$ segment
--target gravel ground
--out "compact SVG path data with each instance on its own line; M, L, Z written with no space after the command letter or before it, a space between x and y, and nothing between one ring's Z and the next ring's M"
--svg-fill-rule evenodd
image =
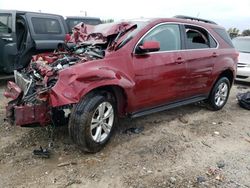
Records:
M55 136L55 142L50 159L39 158L33 155L32 151L42 146L48 146L48 136L44 128L27 128L13 127L4 122L5 107L6 101L2 96L4 89L3 83L0 90L1 101L0 108L0 187L89 187L100 187L104 188L131 187L147 188L158 187L221 187L230 188L243 187L250 187L250 112L239 107L236 100L236 93L250 91L250 85L237 84L233 86L228 103L222 110L216 112L210 111L201 104L189 105L131 120L123 120L117 128L109 144L100 152L96 154L84 154L70 141L66 127L57 128ZM144 128L142 132L138 134L124 131L131 127Z

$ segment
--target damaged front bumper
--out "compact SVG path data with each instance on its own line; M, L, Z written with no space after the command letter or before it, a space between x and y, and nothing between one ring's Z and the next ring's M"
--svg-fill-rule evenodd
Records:
M51 110L49 106L45 101L38 104L22 104L21 101L23 94L23 92L20 87L13 82L9 81L7 86L7 90L5 91L4 96L7 98L11 98L12 100L8 102L8 104L6 107L6 118L9 123L13 125L22 126L44 126L48 125L51 121Z

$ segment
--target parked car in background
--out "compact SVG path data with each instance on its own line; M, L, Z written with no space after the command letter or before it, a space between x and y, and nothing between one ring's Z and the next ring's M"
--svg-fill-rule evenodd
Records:
M242 37L237 37L232 40L235 47L239 52L239 61L237 67L237 73L236 80L247 82L250 82L250 36L240 36Z
M97 25L102 23L100 19L101 18L93 17L81 17L73 16L69 16L67 17L66 17L65 21L67 25L69 32L71 32L73 27L82 22L82 23L90 25Z
M43 13L29 12L25 11L9 10L0 10L0 72L11 73L15 70L20 69L27 66L31 59L32 55L47 51L51 51L57 48L58 43L64 43L65 36L68 32L68 29L63 17L59 15Z
M88 17L67 17L66 20L60 15L44 13L32 12L13 10L0 10L0 73L13 73L14 70L19 70L28 65L30 61L32 56L39 53L52 51L57 48L58 43L64 43L65 35L71 31L74 26L81 22L92 25L96 25L102 22L101 21L100 18Z
M45 53L34 56L28 68L15 72L15 82L9 82L5 96L12 99L7 106L7 118L11 124L22 126L45 126L51 124L58 126L69 122L69 133L71 138L83 151L96 152L103 148L110 138L117 122L118 118L128 116L133 118L191 103L205 100L211 110L220 110L226 104L236 73L238 54L224 28L211 21L188 17L179 16L175 18L144 19L96 25L98 26L80 25L76 31L81 33L74 33L69 41L73 41L75 45L71 47L65 45L65 49L59 49L52 53Z

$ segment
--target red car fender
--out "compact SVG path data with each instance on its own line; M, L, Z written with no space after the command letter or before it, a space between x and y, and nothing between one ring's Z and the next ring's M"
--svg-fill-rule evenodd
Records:
M66 70L59 73L59 77L57 82L55 86L51 89L50 96L50 103L52 107L54 107L77 103L88 93L94 89L104 86L109 86L113 85L118 86L124 89L127 96L133 96L132 89L134 82L121 72L116 71L108 68L93 67L87 71L82 72L75 67L74 69L70 69L70 71Z
M228 56L223 54L221 54L218 59L216 63L214 65L212 75L210 79L210 84L209 84L211 87L211 89L216 82L222 73L226 71L230 71L233 75L233 80L235 79L236 75L235 69L236 71L237 69L238 55L236 54L234 58L228 58ZM224 52L225 54L230 52L231 49L225 49Z

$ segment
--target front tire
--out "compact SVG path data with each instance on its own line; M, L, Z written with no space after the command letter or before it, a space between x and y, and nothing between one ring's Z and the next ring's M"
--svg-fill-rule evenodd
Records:
M79 146L82 151L94 153L99 151L106 145L110 138L112 134L116 120L116 111L114 98L110 95L105 96L100 94L93 94L86 97L76 105L73 109L70 117L69 126L69 133L72 140Z
M208 104L210 109L216 111L222 109L226 103L228 99L230 91L230 81L225 77L221 77L216 83L212 89L212 90L208 99Z

